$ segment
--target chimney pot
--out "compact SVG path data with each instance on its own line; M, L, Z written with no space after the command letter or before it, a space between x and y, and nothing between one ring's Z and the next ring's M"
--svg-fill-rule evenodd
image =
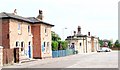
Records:
M17 9L14 9L14 13L12 14L16 15L17 13Z
M90 32L88 32L88 36L90 36Z
M81 28L82 27L78 26L78 35L82 34L81 33Z
M74 31L74 37L76 35L76 31Z

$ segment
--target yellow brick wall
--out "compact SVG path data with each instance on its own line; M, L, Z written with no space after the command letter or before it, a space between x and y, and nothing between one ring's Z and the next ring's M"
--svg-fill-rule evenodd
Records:
M19 41L20 45L19 47L21 47L21 42L23 41L24 42L24 50L27 52L28 51L28 43L30 41L31 42L31 46L32 46L32 35L30 35L30 33L28 33L28 25L30 25L29 23L25 22L14 20L12 19L10 20L10 23L9 23L9 29L10 31L9 31L9 35L10 35L10 48L15 48L16 47L16 41ZM19 31L18 31L18 23L20 23L21 24L21 34L18 34ZM31 31L31 30L30 31ZM32 48L32 47L31 47ZM32 50L32 49L31 50ZM22 52L21 53L22 53Z
M41 49L42 47L44 42L46 42L46 44L44 52L42 52L42 57L52 57L52 53L51 42L52 38L51 37L51 26L45 25L46 24L41 24ZM47 42L49 42L49 47L47 47ZM45 27L47 29L45 34Z

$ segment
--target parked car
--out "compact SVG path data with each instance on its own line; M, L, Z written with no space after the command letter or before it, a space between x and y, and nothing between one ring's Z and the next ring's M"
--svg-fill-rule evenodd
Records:
M112 50L110 48L106 47L102 47L99 51L98 49L97 52L111 52Z

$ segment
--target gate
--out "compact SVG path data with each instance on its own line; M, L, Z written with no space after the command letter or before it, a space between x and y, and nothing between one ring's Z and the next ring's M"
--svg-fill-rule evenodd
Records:
M15 50L11 49L3 49L3 65L9 64L13 64L14 62L14 52L13 51Z
M19 48L14 48L14 61L15 63L19 63Z

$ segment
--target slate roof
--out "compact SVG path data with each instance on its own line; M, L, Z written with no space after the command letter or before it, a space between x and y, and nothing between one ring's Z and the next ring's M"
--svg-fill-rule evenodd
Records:
M27 18L20 16L12 14L14 13L9 13L4 12L0 13L0 18L5 19L6 18L11 19L9 18L14 19L20 20L31 23L32 24L44 24L52 26L54 26L54 25L41 21L34 17L31 17Z
M76 40L80 40L80 37L87 37L87 35L85 35L79 34L81 35L69 36L65 39L67 40L71 40L69 39Z
M26 18L28 19L34 24L38 24L39 23L48 25L53 26L54 26L54 25L41 21L38 19L34 17L30 17Z

